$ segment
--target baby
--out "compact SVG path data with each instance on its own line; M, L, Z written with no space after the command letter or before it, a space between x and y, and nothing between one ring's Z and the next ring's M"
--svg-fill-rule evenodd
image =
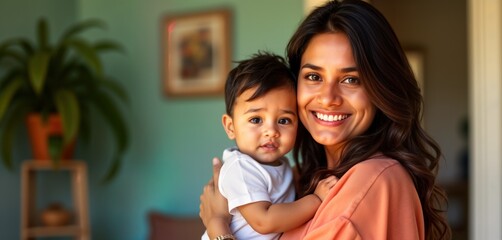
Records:
M312 218L330 189L336 182L336 178L332 176L320 181L314 193L305 196L295 201L295 190L293 184L293 172L285 155L294 147L298 124L296 90L294 78L282 57L269 53L260 52L254 55L250 59L242 61L230 72L225 85L225 93L226 113L222 117L222 124L229 138L235 140L237 146L223 150L223 164L219 179L219 189L223 196L228 200L229 210L232 216L231 228L233 236L239 240L250 239L278 239L282 232L298 227ZM206 232L201 239L208 239Z

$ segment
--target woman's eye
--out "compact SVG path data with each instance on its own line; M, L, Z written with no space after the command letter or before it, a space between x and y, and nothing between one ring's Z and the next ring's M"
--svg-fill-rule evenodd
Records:
M344 83L353 84L359 84L359 79L354 77L348 77L344 79L343 80L342 82Z
M292 120L288 118L282 118L284 119L279 119L278 123L282 125L289 124L293 123L292 122Z
M319 75L310 73L311 74L307 74L306 77L306 79L313 81L320 81L321 79Z
M248 121L251 123L256 124L261 123L261 118L252 118Z

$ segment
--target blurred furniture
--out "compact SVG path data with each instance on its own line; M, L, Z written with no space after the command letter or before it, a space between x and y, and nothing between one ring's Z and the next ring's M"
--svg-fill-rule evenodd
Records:
M470 218L469 209L469 185L467 180L460 180L454 182L441 184L445 191L447 195L448 199L448 210L447 214L449 223L452 230L452 239L459 240L467 240L469 236L469 231L468 222Z
M72 236L80 240L86 240L90 239L90 230L88 214L87 174L87 168L85 162L74 160L67 160L61 161L58 170L65 170L70 171L72 191L73 207L73 221L70 222L70 225L50 227L44 226L37 221L36 196L36 171L54 171L54 169L52 161L36 160L29 160L22 163L21 178L21 182L22 186L21 193L21 240L29 239L33 239L37 237L60 236Z
M183 217L175 216L160 212L156 211L151 211L148 213L149 231L149 240L163 240L174 239L172 240L185 239L189 240L196 239L200 239L205 230L205 228L202 222L199 217Z

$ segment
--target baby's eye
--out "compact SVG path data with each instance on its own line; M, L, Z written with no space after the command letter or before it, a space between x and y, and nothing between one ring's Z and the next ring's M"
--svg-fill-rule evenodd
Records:
M257 117L253 118L252 117L249 121L249 122L254 124L258 124L262 122L262 119Z
M321 81L321 77L317 74L312 73L308 73L305 77L307 77L305 78L311 81Z
M292 120L288 118L282 118L284 119L279 119L278 123L282 125L291 124L292 122Z

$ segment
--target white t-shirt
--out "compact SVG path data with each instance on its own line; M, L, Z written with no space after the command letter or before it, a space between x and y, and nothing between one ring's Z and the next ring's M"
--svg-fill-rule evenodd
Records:
M219 181L219 189L222 194L228 201L229 212L233 215L230 227L234 236L239 240L256 239L279 239L281 233L273 233L264 235L254 231L239 212L237 207L251 203L261 201L271 202L273 204L294 201L295 195L292 170L286 157L281 158L282 164L278 166L273 166L261 164L247 155L242 153L236 148L229 148L224 151L223 156L223 165L220 172ZM207 232L201 239L207 239Z

